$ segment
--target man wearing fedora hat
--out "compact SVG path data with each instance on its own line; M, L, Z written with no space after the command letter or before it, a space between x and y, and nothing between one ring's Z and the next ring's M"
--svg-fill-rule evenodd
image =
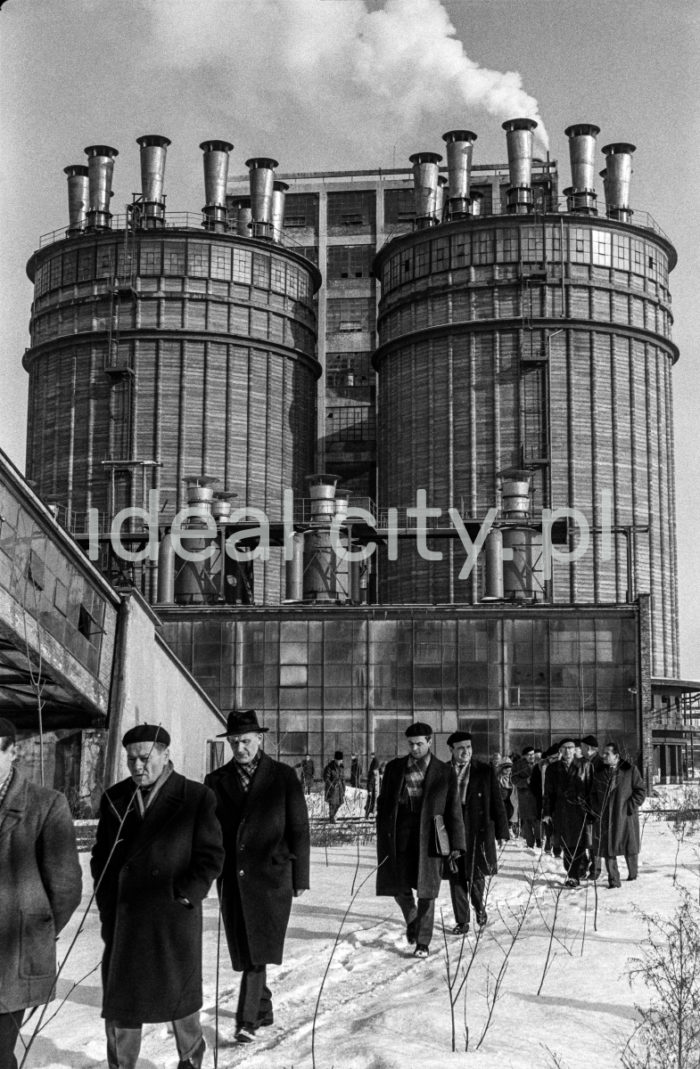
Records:
M122 740L130 776L109 788L102 797L91 866L105 949L102 963L103 1009L107 1038L107 1062L109 1069L134 1069L138 1062L143 1023L172 1022L179 1057L179 1069L201 1069L205 1048L199 1016L202 1003L202 902L222 867L224 854L214 795L206 787L175 772L170 759L170 735L160 725L140 724L126 732Z
M309 887L310 847L308 813L301 785L293 768L269 757L262 750L263 737L268 728L259 725L256 710L230 711L225 734L233 753L233 759L207 776L205 782L215 793L226 855L218 886L223 922L233 968L242 974L236 1018L236 1041L252 1043L258 1028L273 1024L271 993L267 984L266 965L281 964L292 899Z
M406 731L410 754L388 762L383 778L377 808L377 846L378 862L376 894L393 896L401 909L406 923L406 937L409 944L415 944L415 957L427 958L433 930L435 900L439 893L445 852L453 862L465 848L465 830L460 807L456 776L450 765L437 759L431 752L433 730L427 723L415 722Z

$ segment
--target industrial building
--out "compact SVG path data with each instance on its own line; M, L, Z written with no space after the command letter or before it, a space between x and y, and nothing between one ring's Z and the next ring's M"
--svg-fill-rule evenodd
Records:
M654 679L670 694L678 673L677 582L674 525L671 367L679 355L672 341L668 274L675 264L674 248L650 216L630 207L631 144L604 145L605 202L596 197L597 126L568 127L572 184L559 195L557 162L533 159L533 121L516 119L504 124L507 165L473 163L475 133L457 129L444 134L444 153L416 152L411 170L319 175L278 174L272 158L250 159L248 192L228 180L230 142L204 141L205 207L200 215L166 212L164 189L167 137L139 137L143 187L120 218L109 212L116 150L103 145L86 148L87 164L68 166L69 226L44 237L27 267L36 288L24 365L30 375L27 474L39 494L117 588L136 587L156 611L161 635L217 708L255 706L265 719L273 752L292 762L308 750L319 762L336 748L392 756L409 721L428 720L440 739L457 727L472 729L479 750L518 748L569 733L611 735L665 775L692 759L682 705L661 704L666 721L655 728ZM694 685L677 683L691 704Z

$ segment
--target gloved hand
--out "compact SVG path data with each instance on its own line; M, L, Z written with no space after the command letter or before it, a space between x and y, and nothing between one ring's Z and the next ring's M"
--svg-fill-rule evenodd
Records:
M457 850L452 850L449 855L447 863L449 869L454 875L458 870L458 860L461 855L461 851Z

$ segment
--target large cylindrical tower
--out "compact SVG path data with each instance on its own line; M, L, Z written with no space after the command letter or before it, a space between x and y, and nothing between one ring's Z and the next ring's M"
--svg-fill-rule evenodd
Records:
M447 509L454 506L464 519L483 519L490 507L498 506L502 476L513 468L530 472L535 520L544 507L578 509L591 544L571 526L570 561L555 561L545 596L556 602L621 602L647 590L653 595L653 672L668 676L678 671L677 608L671 369L679 353L672 342L668 274L677 261L674 249L648 216L599 217L588 202L585 211L573 211L569 205L533 205L532 212L461 218L393 239L376 256L374 268L382 287L378 327L381 342L373 360L378 374L379 506L415 507L417 489L426 490L427 506L442 509L442 527L448 527ZM481 567L460 580L465 554L458 539L434 539L428 543L443 559L424 560L413 544L401 541L397 560L382 561L381 600L389 602L477 602L483 595Z
M281 519L283 492L287 487L303 497L306 476L314 467L316 381L321 373L315 353L316 319L313 299L321 275L307 258L273 241L215 231L208 216L165 215L163 229L150 229L139 197L125 219L115 217L113 230L90 226L53 236L32 255L26 271L36 287L30 324L31 344L23 360L30 377L27 472L41 494L78 515L97 508L101 522L126 506L147 506L148 490L157 488L164 521L187 504L185 478L207 472L238 493L237 505L257 506L272 520ZM282 564L278 562L266 572L264 596L279 599Z

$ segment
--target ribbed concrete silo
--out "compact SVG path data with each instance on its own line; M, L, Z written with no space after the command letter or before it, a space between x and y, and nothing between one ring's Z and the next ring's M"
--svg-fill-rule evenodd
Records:
M202 215L166 214L163 181L168 139L153 135L140 138L143 191L128 207L126 218L113 220L110 205L115 150L101 145L87 149L89 176L82 165L68 168L70 227L47 237L26 267L35 289L30 325L31 345L23 358L29 381L27 472L40 494L79 516L96 507L103 522L125 506L147 506L149 489L158 489L163 520L186 505L186 478L200 474L215 476L221 486L238 492L237 506L256 506L273 519L281 519L283 492L287 487L303 497L305 475L314 469L316 382L321 372L315 355L316 317L312 298L321 281L318 271L305 257L271 239L282 208L277 192L274 221L272 198L257 197L252 222L260 238L229 228L225 199L230 143L212 140L203 143L206 203ZM256 599L283 597L283 561L270 561ZM253 191L272 185L271 161L254 160Z
M417 488L426 490L428 506L442 509L444 527L449 525L445 510L454 506L464 519L483 519L489 508L498 506L502 480L515 470L530 473L535 519L544 507L578 508L590 530L590 548L577 560L555 563L545 597L556 603L621 601L648 590L653 598L653 672L669 676L678 670L677 609L671 371L678 354L672 340L668 274L677 261L673 246L648 216L632 214L629 199L632 145L606 145L606 214L598 214L594 184L596 127L585 123L569 128L573 180L564 204L545 202L529 183L533 120L506 122L511 183L505 213L487 216L468 215L467 159L474 136L458 130L444 136L449 146L460 139L463 158L444 224L422 218L413 233L390 240L375 258L374 271L383 286L378 325L380 344L373 361L378 374L379 504L399 508L415 505ZM424 560L409 543L401 541L398 559L381 562L380 599L386 602L479 602L485 593L481 566L465 579L458 577L466 556L458 540L432 540L429 545L443 560ZM431 202L421 178L420 202Z

